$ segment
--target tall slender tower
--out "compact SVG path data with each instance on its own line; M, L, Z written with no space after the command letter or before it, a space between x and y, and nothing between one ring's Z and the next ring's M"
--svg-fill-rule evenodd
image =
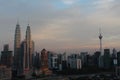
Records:
M20 49L21 39L21 35L20 26L18 22L17 21L15 32L14 45L14 68L17 72L19 68L17 67L19 67L19 63Z
M102 39L103 37L101 33L101 29L99 29L99 33L100 45L100 52L102 56Z

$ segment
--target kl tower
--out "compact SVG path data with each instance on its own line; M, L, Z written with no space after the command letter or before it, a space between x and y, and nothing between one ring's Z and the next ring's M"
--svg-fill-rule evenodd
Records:
M99 29L99 34L100 46L100 52L102 56L102 39L103 37L101 33L101 29Z

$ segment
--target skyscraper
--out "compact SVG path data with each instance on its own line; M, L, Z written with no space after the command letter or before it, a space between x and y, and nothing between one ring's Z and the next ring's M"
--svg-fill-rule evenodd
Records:
M20 26L18 22L17 23L15 31L15 35L14 38L15 36L14 41L14 68L13 68L17 73L19 69L19 60L20 62L19 58L20 54L20 49L21 39L21 35Z
M21 44L25 44L23 45L24 49L24 52L23 50L24 54L24 60L25 70L30 70L28 69L32 68L32 62L33 64L32 55L34 52L34 43L31 39L31 32L29 24L28 25L26 31L25 41Z
M26 31L26 35L24 41L23 40L21 44L21 37L20 26L17 22L15 33L14 46L14 59L13 74L15 76L19 76L24 75L24 73L28 72L32 67L33 66L32 62L33 64L33 59L32 59L34 51L34 43L31 39L31 32L29 24L28 25Z

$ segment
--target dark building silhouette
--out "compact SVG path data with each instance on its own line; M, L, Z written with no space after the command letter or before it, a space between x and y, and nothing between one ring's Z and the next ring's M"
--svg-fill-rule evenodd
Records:
M9 50L9 45L7 43L5 46L4 44L4 48L2 52L1 50L1 65L4 65L9 68L12 67L13 60L12 51Z
M96 51L93 56L94 60L94 63L95 67L99 67L99 58L101 54L100 51Z
M94 60L93 55L88 55L86 56L87 58L87 67L93 67L94 65Z
M105 69L109 69L111 66L111 58L110 53L110 49L104 49L104 67Z
M36 52L33 58L33 64L34 68L39 70L41 66L41 58L40 53Z
M88 52L81 52L80 54L82 65L82 67L86 67L87 65L87 58Z
M117 65L120 66L120 51L118 52L117 53Z
M111 56L112 58L112 67L115 67L117 64L117 51L114 47L113 52Z
M58 64L60 72L62 69L63 71L62 67L63 69L62 64L62 54L58 54Z

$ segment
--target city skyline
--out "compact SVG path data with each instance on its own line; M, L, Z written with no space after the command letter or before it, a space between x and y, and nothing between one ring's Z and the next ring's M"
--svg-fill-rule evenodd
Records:
M99 38L98 40L99 32L99 28L103 29L102 30L102 35L104 36L103 41L103 48L115 48L120 49L120 44L119 46L120 40L120 25L119 20L120 22L119 9L119 1L113 0L93 0L89 1L85 0L50 0L52 1L46 0L38 0L34 1L30 0L26 0L16 1L17 0L9 1L1 0L0 3L1 12L1 17L0 22L1 26L0 33L1 31L0 38L0 48L2 51L2 46L7 43L10 44L10 47L13 51L14 41L14 32L17 21L18 18L19 22L19 23L21 27L21 40L24 40L25 30L28 23L31 27L32 33L32 38L35 42L35 48L38 52L42 50L42 48L46 48L48 50L55 50L59 51L64 50L68 50L77 51L75 50L81 51L85 49L85 51L90 50L99 50Z

